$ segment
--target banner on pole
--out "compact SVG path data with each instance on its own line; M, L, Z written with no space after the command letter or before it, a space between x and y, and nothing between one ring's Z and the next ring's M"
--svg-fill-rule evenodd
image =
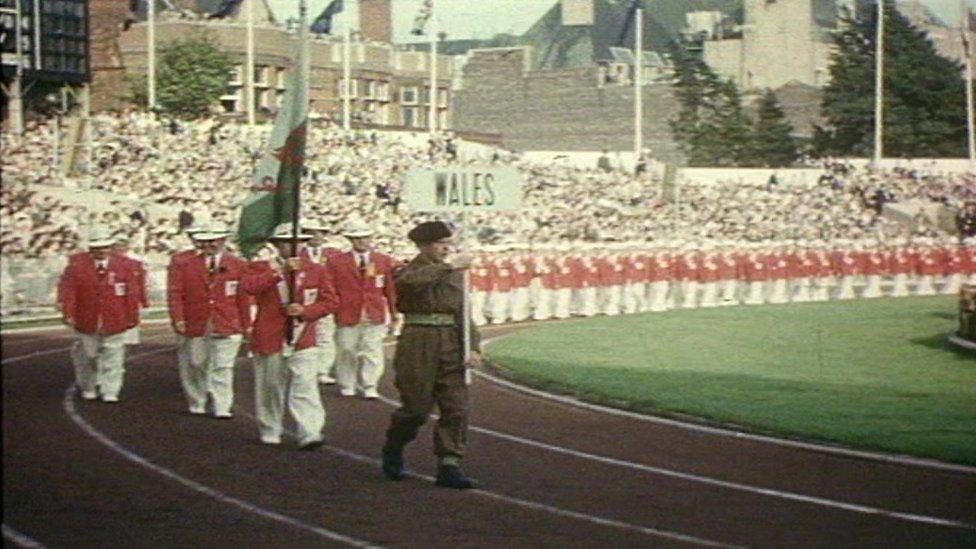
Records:
M513 211L520 208L523 194L520 174L516 169L509 167L482 167L464 166L464 167L441 169L418 169L410 171L407 175L402 192L402 200L414 210L433 212Z

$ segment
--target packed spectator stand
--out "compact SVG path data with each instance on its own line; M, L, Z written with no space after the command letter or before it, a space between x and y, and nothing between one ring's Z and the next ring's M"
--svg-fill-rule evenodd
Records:
M425 215L411 212L398 200L402 175L411 169L462 164L503 163L513 165L524 175L524 210L512 214L472 215L472 245L485 265L471 276L476 291L485 295L484 321L516 320L723 304L796 301L863 296L943 292L974 276L972 241L962 239L976 230L976 178L971 174L921 172L906 168L877 172L828 158L823 176L813 185L753 184L707 185L685 180L669 193L653 173L634 175L620 170L586 169L557 162L533 163L505 151L460 152L448 135L429 142L427 136L342 130L326 126L310 131L302 215L336 230L352 217L375 228L377 249L405 257L413 251L402 235ZM51 123L34 122L22 136L3 134L2 226L0 236L4 263L38 259L57 261L77 250L89 225L108 224L131 240L134 252L153 265L190 244L182 231L193 219L234 223L243 200L252 192L250 175L269 129L213 119L194 122L161 121L143 112L95 116L91 161L70 184L170 208L177 215L159 216L131 207L94 211L64 203L39 189L64 184L55 168ZM922 216L907 225L882 216L883 204L914 199L940 203L959 210L953 235ZM25 282L4 267L4 311L35 299L16 294Z

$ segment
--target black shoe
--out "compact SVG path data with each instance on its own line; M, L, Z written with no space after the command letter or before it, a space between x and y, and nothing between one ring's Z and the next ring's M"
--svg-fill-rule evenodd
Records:
M382 470L387 479L395 481L400 481L404 479L404 464L402 450L393 450L384 448L382 454Z
M473 479L464 475L461 471L459 466L453 465L441 465L438 469L436 484L438 486L464 490L477 488L477 482Z

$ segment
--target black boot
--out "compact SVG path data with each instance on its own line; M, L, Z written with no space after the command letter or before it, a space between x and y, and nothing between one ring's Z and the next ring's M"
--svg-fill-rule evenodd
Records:
M404 462L402 453L402 449L391 448L384 446L382 453L382 470L387 479L397 481L404 480Z
M473 489L478 487L477 482L473 479L463 474L458 465L439 465L436 481L436 485L446 487L463 490L468 489Z

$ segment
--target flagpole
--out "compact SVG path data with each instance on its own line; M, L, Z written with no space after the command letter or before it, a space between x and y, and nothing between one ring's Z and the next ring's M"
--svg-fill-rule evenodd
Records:
M634 155L635 169L639 161L643 149L642 122L642 76L643 68L642 57L643 35L643 13L642 2L639 2L635 14L635 56L634 79Z
M253 127L255 123L255 100L254 77L255 52L254 33L254 2L257 0L247 0L247 43L246 62L247 64L245 73L246 81L246 86L245 95L247 102L247 119L250 132L253 134Z
M875 106L874 153L873 162L876 169L880 168L880 162L883 155L883 63L884 41L884 0L878 0L877 5L876 67L875 92Z
M437 127L437 54L438 28L435 7L435 1L431 0L430 4L431 10L431 27L429 32L430 40L430 82L428 122L429 130L432 135L436 133Z
M301 100L309 101L309 81L308 79L310 66L307 21L307 11L306 0L300 0L299 9L300 18L298 38L300 43L300 64L295 68L300 72L294 83L304 87L304 93L297 95ZM298 241L300 217L300 198L302 171L301 169L293 191L292 228L293 232L291 251L294 257L298 255ZM298 122L306 125L306 136L309 131L306 119ZM308 109L303 109L306 114Z
M155 61L155 0L147 0L147 51L147 74L148 96L148 107L150 111L154 110L156 106L156 84L155 80L156 76Z
M971 169L976 168L976 128L974 128L974 106L973 89L972 45L970 33L970 12L966 9L964 0L960 0L961 29L964 48L963 52L965 65L965 87L967 126L967 133L968 155Z
M347 131L351 129L351 31L351 22L347 14L344 35L343 60L343 84L342 88L343 98L343 128Z

